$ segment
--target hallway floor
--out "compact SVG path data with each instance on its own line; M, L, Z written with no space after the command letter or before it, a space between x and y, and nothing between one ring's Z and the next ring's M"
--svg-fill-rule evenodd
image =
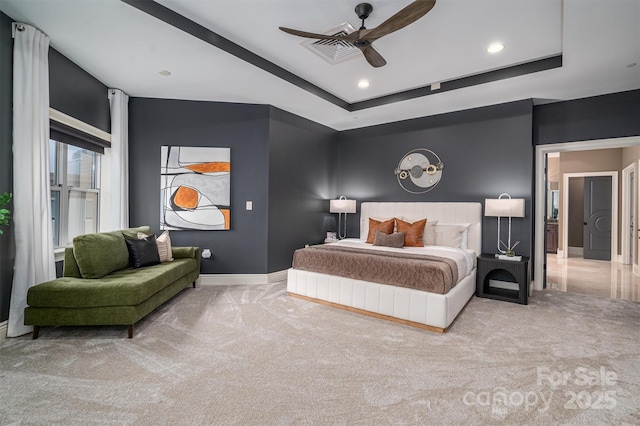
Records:
M615 299L620 299L640 302L640 276L635 276L632 272L632 266L614 262L584 259L580 257L559 258L554 254L548 254L547 259L547 288L553 290L597 296Z

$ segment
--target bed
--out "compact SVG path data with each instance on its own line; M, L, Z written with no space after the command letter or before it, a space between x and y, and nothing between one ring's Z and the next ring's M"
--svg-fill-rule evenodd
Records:
M481 251L481 230L482 208L480 203L453 202L365 202L361 204L360 239L348 239L326 245L337 245L333 247L314 246L296 251L292 268L287 273L287 291L290 296L433 331L444 332L453 322L476 291L476 257ZM337 256L329 252L370 250L365 256L398 257L403 253L412 258L423 255L421 247L390 248L374 246L363 243L369 234L369 223L382 222L391 218L398 218L411 224L426 218L425 240L429 244L424 247L427 257L436 254L444 258L451 257L446 252L457 252L455 262L458 267L458 275L451 287L439 285L424 289L419 284L423 279L401 278L402 282L387 283L377 277L355 278L353 271L319 272L300 261L311 250L331 256ZM448 232L454 224L457 230L462 226L466 231L457 235L460 247L453 249L444 246L438 247L441 242L427 239L427 231ZM461 265L465 262L460 258L466 258L466 266ZM342 263L351 263L349 259Z

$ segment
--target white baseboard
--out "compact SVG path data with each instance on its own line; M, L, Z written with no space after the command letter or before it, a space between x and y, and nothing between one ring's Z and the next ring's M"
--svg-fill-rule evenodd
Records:
M582 247L568 247L569 256L570 255L579 256L583 256L584 248Z
M8 321L4 321L0 323L0 344L1 344L5 341L7 337L8 325Z
M286 281L288 272L287 270L281 270L283 271L279 271L268 274L268 283L272 283Z
M273 283L287 280L287 270L283 270L267 274L201 274L196 283L197 286L215 286L238 285L260 285Z

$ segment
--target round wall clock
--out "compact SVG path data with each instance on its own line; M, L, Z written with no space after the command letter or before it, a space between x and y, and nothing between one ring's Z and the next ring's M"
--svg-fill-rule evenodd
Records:
M410 193L417 194L425 193L433 189L441 179L443 171L444 165L439 156L429 149L419 148L410 151L403 156L394 172L401 187L406 191Z

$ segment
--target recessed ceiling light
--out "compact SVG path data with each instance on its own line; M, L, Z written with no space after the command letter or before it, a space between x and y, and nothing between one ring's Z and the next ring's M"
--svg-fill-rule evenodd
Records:
M358 87L362 89L365 89L369 87L370 86L370 82L367 80L363 79L358 82Z
M171 76L172 73L170 71L166 70L163 70L159 71L159 74L163 76Z
M495 43L490 44L488 48L487 47L487 52L492 53L497 53L503 50L504 49L504 45L503 44L499 42L495 42Z

